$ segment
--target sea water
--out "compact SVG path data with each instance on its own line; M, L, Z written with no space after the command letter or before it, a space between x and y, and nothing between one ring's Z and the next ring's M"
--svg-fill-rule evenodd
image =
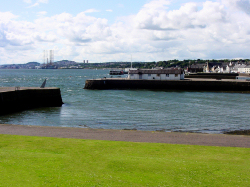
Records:
M110 77L109 70L64 69L48 69L40 70L0 70L0 87L13 87L17 86L24 87L40 87L43 81L47 79L46 87L60 87L62 98L65 104L61 107L54 107L33 109L12 114L0 116L0 123L5 124L35 125L42 126L74 127L83 128L110 129L132 129L148 131L172 131L191 132L214 133L222 133L225 131L249 129L250 103L250 94L234 93L206 92L188 92L186 91L176 92L144 90L88 90L84 89L85 80L106 77Z

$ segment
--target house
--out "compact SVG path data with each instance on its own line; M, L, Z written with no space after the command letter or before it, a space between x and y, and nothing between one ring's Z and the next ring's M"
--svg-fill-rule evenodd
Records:
M234 65L236 65L232 62L229 63L225 62L221 62L223 63L219 62L220 63L215 62L207 62L207 63L204 67L203 72L210 73L208 72L219 73L230 73L234 71Z
M248 73L249 75L250 71L250 65L247 65L245 68L245 73Z
M203 72L208 73L212 72L216 72L220 71L220 66L218 66L222 63L208 62L207 60L206 65L203 66Z
M128 79L135 79L152 80L180 80L184 79L184 70L180 68L167 68L165 69L145 69L129 70L128 75Z
M192 73L203 72L204 66L207 64L194 64L190 65L187 69L188 72Z
M236 65L232 68L232 72L237 73L241 72L239 71L245 71L243 69L239 69L239 68L243 68L247 65L243 64L237 64L239 63L235 64Z
M240 65L238 68L238 72L241 73L246 73L246 68L245 70L246 65L244 64Z
M233 71L233 67L234 67L232 63L232 62L228 63L221 63L221 65L218 65L218 69L217 67L218 71L216 72L221 73L231 73Z
M238 72L241 73L245 73L249 74L250 72L250 65L242 65L238 68Z

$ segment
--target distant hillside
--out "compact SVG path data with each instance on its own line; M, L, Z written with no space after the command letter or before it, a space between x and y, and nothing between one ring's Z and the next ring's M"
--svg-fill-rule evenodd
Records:
M26 64L26 65L31 66L40 66L40 63L36 62L29 62L27 63Z

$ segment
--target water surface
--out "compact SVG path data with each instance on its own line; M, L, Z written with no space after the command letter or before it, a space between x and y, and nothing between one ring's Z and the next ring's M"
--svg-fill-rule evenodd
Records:
M173 92L161 91L139 90L83 90L86 79L94 78L109 77L108 70L56 70L0 70L0 87L18 86L22 87L33 86L37 87L41 85L45 78L47 78L47 87L60 87L63 101L65 103L62 107L42 108L30 110L4 116L0 116L0 123L28 125L51 126L90 128L117 129L133 129L151 131L151 130L170 131L187 131L209 133L220 133L230 130L249 129L249 120L250 112L249 108L250 102L250 94L232 93L202 92Z

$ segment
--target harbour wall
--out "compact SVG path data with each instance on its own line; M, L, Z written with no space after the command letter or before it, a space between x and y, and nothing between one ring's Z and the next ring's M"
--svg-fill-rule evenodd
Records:
M237 73L192 73L188 74L185 74L185 78L196 78L211 79L236 79L237 75L238 76L240 75Z
M84 89L138 89L161 90L169 90L192 91L215 91L244 92L250 92L250 81L227 80L205 79L197 79L173 80L141 80L119 79L106 79L96 79L86 80Z
M44 88L30 87L26 88L22 87L23 88L15 87L4 87L0 88L0 115L21 111L34 108L43 107L61 107L63 103L62 100L61 95L60 88L50 87Z

